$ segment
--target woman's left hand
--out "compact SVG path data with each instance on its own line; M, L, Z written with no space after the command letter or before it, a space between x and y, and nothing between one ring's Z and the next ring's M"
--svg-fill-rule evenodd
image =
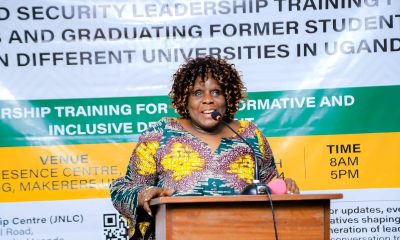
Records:
M296 180L294 180L290 178L285 178L286 188L286 193L289 194L298 194L300 193L299 188L295 181Z

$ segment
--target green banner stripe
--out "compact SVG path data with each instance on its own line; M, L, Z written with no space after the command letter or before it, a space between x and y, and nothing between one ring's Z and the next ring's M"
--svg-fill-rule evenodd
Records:
M246 111L241 112L236 116L252 116L257 124L267 136L293 136L316 135L353 134L363 133L396 132L400 131L400 109L398 106L398 97L400 93L400 86L383 86L381 87L347 88L337 89L309 90L260 93L254 93L250 95L250 100L261 102L266 106L265 99L269 99L270 108L265 110L252 110L251 108Z
M166 116L177 116L173 109L169 107L169 99L165 96L152 96L150 97L136 97L42 100L0 101L0 129L1 133L0 146L54 145L67 144L121 142L137 141L139 134L152 123ZM236 116L239 119L246 119L256 122L257 126L268 136L291 136L324 135L387 132L400 132L400 109L397 105L397 100L400 93L400 86L306 90L292 91L257 92L249 93L248 99Z

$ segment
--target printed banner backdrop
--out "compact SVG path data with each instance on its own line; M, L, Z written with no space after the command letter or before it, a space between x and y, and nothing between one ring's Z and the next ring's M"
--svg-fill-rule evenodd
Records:
M54 240L99 239L127 239L126 223L111 205L108 187L112 180L124 175L130 155L141 132L164 116L176 116L167 96L174 71L189 57L216 55L225 57L240 70L249 92L248 99L235 117L255 122L269 139L281 176L295 178L304 193L343 193L345 198L331 202L331 239L400 239L400 110L398 106L400 89L400 0L294 0L174 1L118 1L3 0L0 4L0 240L50 239Z

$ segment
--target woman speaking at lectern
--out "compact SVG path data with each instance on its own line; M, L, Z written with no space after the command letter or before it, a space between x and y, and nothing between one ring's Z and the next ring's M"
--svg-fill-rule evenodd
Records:
M266 138L254 124L248 121L234 120L234 115L237 111L240 103L246 96L246 90L239 73L232 64L221 58L207 56L188 60L185 64L181 65L173 76L173 84L169 96L180 118L164 118L158 121L156 125L146 130L140 137L130 159L127 169L126 176L116 180L111 185L111 196L114 206L122 215L128 219L130 226L131 239L154 239L154 227L152 215L149 205L149 201L154 198L164 196L183 196L234 195L239 194L254 180L255 156L258 160L258 173L260 181L265 184L278 176L271 149ZM287 193L300 193L296 182L286 177ZM221 121L215 120L215 113L222 117ZM238 133L240 137L235 134L232 129Z

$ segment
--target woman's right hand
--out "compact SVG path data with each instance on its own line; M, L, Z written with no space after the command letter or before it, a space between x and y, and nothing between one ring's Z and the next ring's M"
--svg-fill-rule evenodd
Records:
M174 190L165 188L154 187L150 187L140 192L138 197L138 201L139 207L142 207L151 217L152 215L152 214L149 203L151 199L159 197L173 196Z

